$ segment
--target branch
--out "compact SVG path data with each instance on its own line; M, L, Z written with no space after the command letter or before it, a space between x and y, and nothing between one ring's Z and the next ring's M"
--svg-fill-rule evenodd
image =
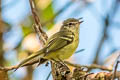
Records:
M74 70L72 75L71 71L67 68L69 67L65 66L64 67L62 63L56 63L52 62L55 64L52 64L52 67L53 71L52 72L54 73L53 78L56 79L61 78L59 79L66 78L66 80L71 80L73 78L76 80L77 79L81 79L86 77L86 79L90 79L90 80L94 79L99 80L95 78L102 78L103 76L100 75L104 75L104 78L106 77L112 79L112 76L116 75L115 76L114 78L116 78L120 77L120 72L118 71L114 72L116 73L112 72L111 71L113 70L104 66L94 64L87 66L88 65L83 65L75 64L65 61L65 63L76 68ZM94 69L99 68L97 69L107 70L111 72L103 72L95 73L91 73L84 71L80 68L85 67L89 69ZM0 68L0 72L1 70L6 71L13 70L17 68L17 66L11 66L9 67L3 67L5 68L1 67ZM27 66L32 65L30 64L28 65L24 65ZM58 66L55 66L56 65ZM57 74L59 75L56 75Z
M0 66L0 72L1 70L4 71L8 71L16 69L15 70L18 68L18 65L14 65L16 66L3 67ZM26 63L21 67L30 66L39 62L38 58L37 60ZM41 64L42 64L42 63L41 62Z
M36 12L35 6L33 0L29 0L30 4L33 17L35 22L34 26L33 26L35 30L38 35L40 40L41 40L43 44L41 45L45 45L45 44L48 38L47 34L42 30L42 26L40 22L39 18Z
M112 69L107 67L95 64L87 65L74 64L67 61L64 61L65 63L71 66L76 67L85 67L89 69L99 69L103 70L112 71Z
M71 66L76 67L85 67L91 69L96 69L97 68L103 70L112 71L112 69L111 68L107 68L107 67L95 64L87 65L74 64L67 61L64 61L65 63ZM17 68L17 64L16 66L4 67L0 67L0 70L4 70L7 71L12 70ZM22 66L22 67L31 65L39 62L37 61L32 61L34 62L24 64L24 66ZM60 64L59 63L59 65L60 65Z
M105 40L107 37L107 30L109 26L108 21L108 17L104 20L105 22L105 24L103 28L101 39L99 43L98 42L98 46L95 53L96 53L96 55L93 62L94 64L98 64L98 60L100 52Z
M115 64L115 69L113 73L113 77L112 80L114 80L114 79L116 76L118 64L120 63L120 61L117 61L116 66ZM120 56L120 55L119 54L119 56Z
M0 71L7 71L17 69L17 66L12 66L8 67L0 67Z
M103 72L93 73L89 73L78 68L76 68L75 70L74 68L73 79L74 80L111 80L113 75L113 73L111 72ZM117 72L117 74L116 78L118 78L120 77L120 72ZM120 79L118 79L118 80L119 80Z

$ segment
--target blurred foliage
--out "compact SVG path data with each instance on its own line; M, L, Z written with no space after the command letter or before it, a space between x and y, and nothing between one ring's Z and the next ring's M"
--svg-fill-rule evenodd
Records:
M43 16L45 21L46 21L54 16L52 5L51 3L43 12ZM52 22L46 25L47 29L53 28L52 27L54 24L53 20Z
M25 36L31 33L32 32L33 32L32 28L30 28L27 26L22 25L24 26L22 26L23 36Z
M40 18L42 24L43 23L45 22L54 16L55 14L53 9L53 5L51 0L43 0L45 1L41 0L35 0L35 4L38 11L38 14ZM44 28L48 29L53 28L51 27L55 24L54 23L52 20L51 23L45 25L47 26Z

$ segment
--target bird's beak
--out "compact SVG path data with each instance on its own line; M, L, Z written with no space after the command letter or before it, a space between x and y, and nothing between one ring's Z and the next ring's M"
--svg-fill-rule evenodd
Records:
M82 17L77 19L79 20L79 24L80 24L85 21L81 20L84 19Z

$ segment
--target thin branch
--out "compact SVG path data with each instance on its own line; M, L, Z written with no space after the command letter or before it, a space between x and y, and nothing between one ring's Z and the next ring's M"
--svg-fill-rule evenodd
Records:
M115 64L115 69L113 73L113 77L112 80L114 80L116 78L116 74L118 65L120 62L120 61L117 61L116 66Z
M48 80L51 74L51 71L50 71L46 79L44 80Z
M7 71L17 69L17 66L12 66L8 67L0 67L0 71Z
M92 64L88 66L89 65L86 65L74 64L67 61L65 61L65 63L71 66L76 67L85 67L89 69L96 69L97 68L103 70L112 71L112 69L107 67L95 64Z
M13 70L18 68L18 65L14 65L16 66L3 67L0 66L0 70L7 71ZM34 60L36 61L29 62L24 64L22 67L29 66L35 64L39 62L39 60Z
M95 58L93 62L94 64L98 64L98 59L100 52L105 40L107 37L107 31L109 24L107 24L108 20L108 16L104 21L106 22L103 28L101 39L99 43L95 53L96 53L96 54Z
M100 16L102 20L103 22L104 20L104 23L103 28L104 26L103 34L100 41L98 45L98 47L96 51L96 56L93 62L93 63L97 64L98 62L98 58L102 47L106 38L107 40L108 38L107 34L108 36L107 31L109 28L113 23L113 19L115 16L115 14L118 8L119 3L118 0L113 0L113 3L110 10L107 12L106 17L105 19L104 17L100 15Z
M91 69L96 69L97 68L103 70L112 71L112 69L107 67L95 64L87 65L74 64L67 61L64 61L65 63L71 66L76 67L85 67ZM12 70L17 68L17 66L12 66L8 67L0 67L0 70L6 70L7 71ZM29 63L26 65L22 66L22 67L31 65L37 63L39 61L35 61L37 62L31 63L29 65Z
M47 34L42 30L42 26L40 22L39 18L36 12L35 6L33 0L29 0L32 13L35 23L34 26L33 26L36 32L39 36L39 39L42 41L43 45L47 42L46 41L48 38Z
M83 52L85 49L81 49L75 52L76 53Z

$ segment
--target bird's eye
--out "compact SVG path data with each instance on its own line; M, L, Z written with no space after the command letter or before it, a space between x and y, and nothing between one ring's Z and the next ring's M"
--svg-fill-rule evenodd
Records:
M69 23L69 25L72 25L72 23Z

